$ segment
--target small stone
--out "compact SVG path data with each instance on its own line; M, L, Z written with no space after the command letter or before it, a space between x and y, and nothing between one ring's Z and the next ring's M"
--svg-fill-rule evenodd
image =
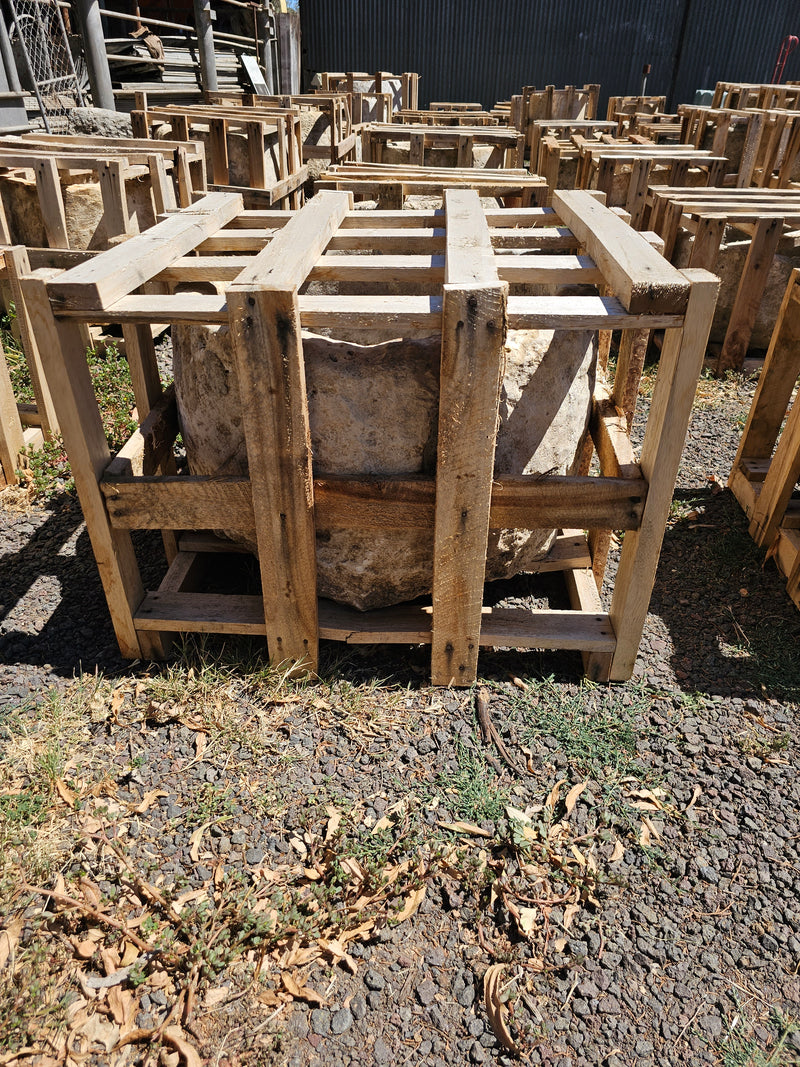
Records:
M617 1015L621 1013L621 1006L616 997L608 995L599 1001L598 1010L600 1014L609 1015Z
M316 1034L322 1036L328 1035L331 1031L331 1014L327 1009L318 1008L311 1011L310 1022L311 1030Z
M367 1007L365 997L361 994L357 994L350 1000L350 1010L354 1018L358 1021L362 1020L367 1015Z
M335 1012L332 1017L330 1023L331 1032L336 1035L344 1034L349 1029L353 1022L353 1016L350 1010L343 1008Z
M376 1063L381 1064L387 1064L392 1062L394 1058L391 1050L382 1038L378 1037L375 1041L373 1048L373 1056Z
M703 880L711 884L718 884L720 880L719 873L712 867L705 865L700 865L698 868L698 874Z
M770 954L773 954L777 952L779 948L778 943L775 938L768 934L765 934L761 940L761 944L764 951Z
M714 1038L721 1037L723 1030L723 1026L721 1018L715 1015L701 1016L698 1020L698 1024L710 1037Z

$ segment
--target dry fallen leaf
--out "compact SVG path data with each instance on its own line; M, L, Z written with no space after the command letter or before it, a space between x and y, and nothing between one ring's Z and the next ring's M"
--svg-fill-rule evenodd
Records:
M165 797L169 795L166 791L157 789L147 792L139 804L132 809L136 814L143 814L151 807L155 800L161 797Z
M24 917L18 916L10 922L7 928L0 932L0 970L2 970L10 957L13 957L20 935L24 926Z
M69 788L61 778L56 778L54 782L56 790L61 798L68 807L74 808L77 797L75 793L71 790Z
M568 783L566 779L562 779L555 784L551 790L545 805L554 809L558 801L561 788Z
M206 829L212 825L215 820L209 820L196 829L191 835L189 839L190 846L190 857L195 864L199 861L199 852L202 836Z
M297 983L292 975L288 972L281 973L281 979L285 989L294 999L300 999L308 1003L321 1007L327 1006L329 1002L326 998L310 987L304 984L302 986Z
M439 827L453 832L488 838L492 838L492 834L473 824L461 821L453 822L449 822L437 821Z
M565 798L566 815L570 815L572 812L578 799L588 786L588 780L571 787Z
M563 925L564 929L568 929L572 923L573 920L580 910L580 907L576 904L572 903L566 905L564 912Z
M405 901L403 908L395 917L395 922L402 922L406 920L416 913L426 893L427 888L426 884L411 892Z
M484 976L484 1001L486 1012L496 1038L504 1047L513 1054L518 1053L518 1047L514 1041L505 1021L508 1010L500 995L500 985L503 974L506 968L506 964L494 964L489 967Z
M174 1047L184 1059L187 1067L203 1067L203 1061L194 1046L184 1038L181 1030L177 1027L167 1027L163 1032L163 1040Z
M230 996L231 992L229 988L224 986L207 989L203 1001L203 1006L208 1009L224 1001Z
M537 908L527 907L519 907L519 919L518 923L521 930L526 935L532 933L535 928L540 913Z

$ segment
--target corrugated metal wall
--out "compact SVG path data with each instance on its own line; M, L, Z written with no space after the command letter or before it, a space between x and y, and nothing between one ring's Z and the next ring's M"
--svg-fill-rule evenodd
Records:
M489 106L528 85L601 83L603 113L608 96L639 93L643 64L653 65L646 91L671 96L671 105L691 100L696 88L712 88L717 80L765 81L770 78L781 39L790 32L800 33L800 10L787 0L768 3L746 0L598 0L300 0L304 68L308 76L318 70L415 71L421 73L420 106L432 100L475 100ZM788 59L784 79L800 79L800 48Z

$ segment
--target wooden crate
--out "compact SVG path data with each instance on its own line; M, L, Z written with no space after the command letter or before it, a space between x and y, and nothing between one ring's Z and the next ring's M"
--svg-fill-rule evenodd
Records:
M41 134L33 138L0 138L0 165L10 175L20 171L33 172L46 239L51 248L70 249L60 172L85 172L88 178L94 177L100 187L103 206L103 221L109 243L135 232L129 215L125 184L130 179L148 178L152 195L152 213L154 218L165 211L189 204L195 192L201 195L205 192L205 175L202 146L173 142L150 142L130 139L65 137ZM5 220L0 217L0 243L11 243L9 230Z
M562 89L557 89L552 85L538 91L535 86L528 86L523 88L518 101L512 97L511 108L511 124L522 131L525 136L525 148L526 156L533 164L533 124L538 120L591 120L596 118L600 86L595 84L588 84L579 89L574 86L567 86Z
M711 104L712 108L731 108L735 109L752 108L775 108L800 110L800 87L793 83L780 84L729 82L719 81L716 86Z
M615 180L621 177L625 186L624 205L631 216L631 225L638 229L648 227L648 190L653 167L669 167L668 186L685 186L690 167L701 179L703 185L715 187L722 183L726 160L711 153L681 145L649 145L633 143L598 144L584 140L580 148L580 158L575 188L595 188L604 193L611 201Z
M787 581L787 589L792 600L800 609L800 493L796 490L800 476L800 397L793 398L800 374L800 269L795 269L790 279L728 483L750 521L749 532L756 544L769 550Z
M356 212L347 193L321 192L300 213L242 212L241 198L216 192L148 232L51 281L22 280L121 651L130 658L162 656L169 633L190 631L265 634L273 661L315 670L320 637L354 643L430 643L434 684L470 685L475 681L479 646L580 649L591 678L624 679L631 675L651 592L694 392L716 297L717 280L703 271L678 272L592 194L582 191L557 192L554 207L482 212L476 192L448 189L443 212ZM379 325L394 336L442 334L436 477L331 477L312 469L301 328L345 330ZM570 477L522 476L492 481L505 326L516 328L621 330L616 378L606 387L600 371L590 425L601 473ZM160 388L149 323L228 323L235 348L250 477L193 477L170 474L177 424L174 397ZM335 528L431 529L434 546L433 603L364 613L316 599L316 527ZM565 531L543 569L562 570L574 610L489 610L482 608L487 529L544 527ZM121 322L140 386L137 407L148 416L115 458L109 454L81 343L80 323ZM216 529L224 516L225 527L249 532L258 541L262 596L211 594L201 590L207 543L179 531ZM633 456L621 404L638 380L635 355L640 339L655 327L667 331L639 463ZM160 590L144 590L129 531L144 528L180 535ZM300 296L300 287L313 278L369 281L373 296ZM626 530L609 609L604 611L598 592L610 530ZM599 286L606 295L509 297L510 285L570 283ZM225 294L136 295L145 282L175 283L213 279L227 287ZM424 295L385 295L386 272L395 284L424 285Z
M592 141L607 133L611 133L615 127L614 122L593 119L559 120L540 119L532 122L530 136L530 169L532 173L546 174L542 168L546 158L550 160L550 174L554 180L551 189L559 187L557 181L558 167L554 172L552 160L553 141L568 151L576 147L575 137ZM545 137L550 138L549 153L541 153L541 143Z
M155 129L166 124L180 140L197 140L199 127L207 128L209 140L208 165L210 176L209 186L215 190L239 192L258 204L269 207L286 201L291 207L299 207L303 201L303 186L308 177L308 169L302 165L302 143L299 114L293 109L261 107L245 108L237 106L206 105L188 106L171 105L164 107L148 107L131 113L132 126L138 137L151 138ZM236 131L247 138L249 183L242 187L230 185L229 136ZM267 169L267 158L274 149L277 153L277 181L269 181ZM273 144L267 143L274 135L277 139Z
M773 110L706 108L683 105L679 109L682 123L681 142L699 147L712 136L712 149L716 154L728 155L728 144L732 133L739 127L744 126L744 141L739 159L731 163L725 184L732 184L739 188L746 188L752 185L768 188L788 188L800 154L800 112L792 110Z
M384 146L391 142L408 146L408 164L414 166L425 166L425 149L451 149L457 154L456 163L457 167L472 167L474 160L474 147L488 145L494 149L486 165L487 169L495 168L518 169L523 166L524 138L516 129L501 127L462 126L450 127L390 123L386 124L368 124L361 129L362 157L364 162L381 163Z
M432 101L429 106L430 110L435 111L479 112L483 111L483 104L476 102L454 102Z
M24 448L41 446L45 440L51 440L59 429L56 413L43 368L39 350L20 284L20 277L33 275L46 279L59 274L62 270L91 258L93 253L42 248L28 248L18 245L0 247L0 280L8 287L10 298L14 302L19 334L19 344L27 364L34 395L34 403L18 401L14 393L5 353L0 344L0 484L16 484L20 453ZM84 327L84 342L89 344L88 327Z
M393 114L392 121L396 123L424 125L447 126L495 126L499 124L497 117L488 112L482 111L472 111L461 109L447 110L441 107L436 109L421 110L401 109Z
M664 256L672 259L679 231L684 228L695 237L689 265L713 270L727 225L734 226L752 239L744 265L725 338L717 363L717 373L742 368L773 259L783 238L795 251L796 243L793 231L800 227L800 191L756 189L711 189L651 187L648 195L652 201L649 226L664 239Z
M380 208L401 209L406 197L414 195L442 196L446 187L473 188L483 197L496 197L512 202L505 206L544 206L547 195L547 187L544 179L525 170L396 166L365 163L352 163L333 166L323 173L315 183L315 189L332 189L349 191L359 198L378 199Z
M420 74L412 72L407 72L397 75L383 71L379 71L374 74L359 72L324 72L320 74L321 83L320 92L361 92L366 94L381 93L388 90L393 94L392 111L398 108L417 109Z
M636 125L637 117L641 115L652 115L664 111L666 107L666 96L644 96L613 96L609 98L607 109L607 119L615 122L617 126L617 132L619 136L633 131Z
M354 131L350 101L353 94L338 92L326 92L318 91L313 94L301 94L260 97L253 94L245 94L243 101L245 105L256 109L266 107L270 108L279 107L290 108L297 111L318 110L326 116L330 135L330 146L303 143L302 150L304 162L314 158L329 158L332 163L346 159L353 154L357 137Z

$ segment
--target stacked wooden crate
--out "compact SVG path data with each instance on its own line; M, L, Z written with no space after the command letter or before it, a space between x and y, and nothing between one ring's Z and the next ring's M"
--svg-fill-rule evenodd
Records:
M347 193L321 192L299 213L243 211L240 197L215 192L127 243L49 281L34 276L23 281L120 648L130 658L162 656L171 632L265 633L273 661L314 671L320 637L354 643L430 643L434 684L470 685L475 681L479 646L579 649L589 676L599 679L630 677L646 613L697 377L701 366L718 283L707 272L675 270L626 224L583 190L555 194L555 207L483 212L475 192L450 190L442 212L353 212ZM338 330L379 326L402 336L442 334L436 475L407 478L330 477L312 468L301 328ZM614 382L597 381L590 429L601 473L566 477L521 476L492 481L505 324L518 329L622 331ZM228 324L233 339L242 398L249 476L203 477L171 474L177 422L174 395L161 391L149 326L152 322ZM329 528L431 529L434 547L432 603L364 613L316 599L316 524ZM544 569L563 571L573 610L485 609L483 599L487 530L499 527L531 529L545 525L564 531ZM95 323L122 323L143 393L136 401L144 422L116 457L110 456L86 364L80 326ZM224 514L226 528L244 530L257 541L262 583L260 596L202 592L203 571L214 558L180 530L216 530ZM665 328L666 336L640 461L632 453L620 400L631 389L632 354L643 331ZM144 528L179 534L161 589L144 590L129 531ZM602 574L610 530L627 530L608 611L600 601L596 580ZM310 296L299 291L313 277L370 280L370 296ZM139 295L140 286L152 282L173 285L196 278L222 283L225 295ZM533 297L508 295L516 284L563 284L597 285L604 295ZM427 287L423 295L402 295L403 280ZM389 277L401 295L384 295Z

